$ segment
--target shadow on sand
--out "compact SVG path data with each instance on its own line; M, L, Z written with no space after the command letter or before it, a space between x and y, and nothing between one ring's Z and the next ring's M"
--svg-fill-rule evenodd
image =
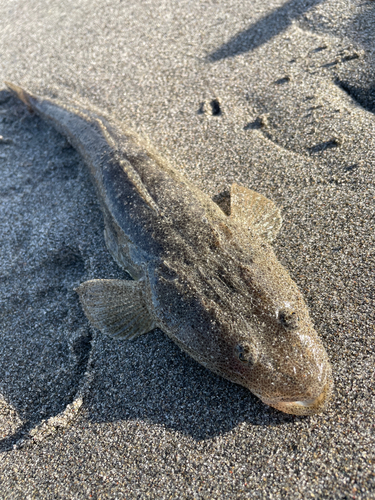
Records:
M247 29L234 36L226 43L207 56L207 61L214 62L223 59L236 56L240 54L254 50L267 42L271 39L287 29L291 24L293 20L317 5L326 0L290 0L283 5L253 24Z

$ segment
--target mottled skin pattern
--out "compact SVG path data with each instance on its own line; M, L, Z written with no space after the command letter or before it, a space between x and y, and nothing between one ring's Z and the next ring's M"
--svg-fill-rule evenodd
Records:
M149 314L148 328L157 325L188 354L212 371L247 388L268 404L287 413L306 415L321 411L329 399L332 386L331 369L326 352L314 329L302 295L284 267L279 263L268 241L239 217L228 217L215 203L157 155L149 145L114 121L74 106L61 105L34 97L14 85L8 84L12 91L30 108L60 131L82 155L90 170L104 213L106 243L115 260L140 283L139 293ZM91 316L82 291L81 297L87 315L95 326L95 312Z

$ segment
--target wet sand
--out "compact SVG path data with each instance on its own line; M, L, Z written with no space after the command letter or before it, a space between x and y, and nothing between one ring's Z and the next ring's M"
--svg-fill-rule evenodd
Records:
M267 195L282 208L284 224L273 248L302 290L334 368L335 394L325 414L302 418L285 415L268 407L245 389L217 377L188 357L158 329L131 342L115 342L90 328L80 308L74 288L87 279L125 277L105 249L102 216L84 164L66 140L17 101L5 90L0 91L1 322L0 367L0 487L4 498L375 498L374 298L375 144L375 3L334 1L245 2L97 1L23 1L2 2L0 78L18 83L39 95L95 107L116 117L149 140L169 161L212 197L226 190L235 181Z

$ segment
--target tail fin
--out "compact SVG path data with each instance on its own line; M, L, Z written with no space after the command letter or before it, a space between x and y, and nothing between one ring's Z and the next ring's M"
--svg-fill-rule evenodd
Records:
M4 81L6 82L4 82L10 91L17 97L31 110L33 109L32 102L31 104L32 95L26 92L25 90L18 86L10 82Z

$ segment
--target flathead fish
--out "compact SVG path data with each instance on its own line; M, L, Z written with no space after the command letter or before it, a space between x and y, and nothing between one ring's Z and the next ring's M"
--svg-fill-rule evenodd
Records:
M9 89L33 111L51 123L80 153L88 166L99 198L104 217L106 245L114 260L132 276L133 280L92 280L82 283L77 290L86 316L94 327L117 339L132 339L159 327L183 350L211 371L247 388L268 405L290 414L307 415L322 411L330 397L332 388L331 366L326 352L314 328L301 293L287 271L278 261L270 244L282 225L280 212L273 202L250 189L233 184L230 193L230 215L226 214L220 207L157 154L149 144L114 120L73 105L64 105L36 97L15 85L8 83Z

